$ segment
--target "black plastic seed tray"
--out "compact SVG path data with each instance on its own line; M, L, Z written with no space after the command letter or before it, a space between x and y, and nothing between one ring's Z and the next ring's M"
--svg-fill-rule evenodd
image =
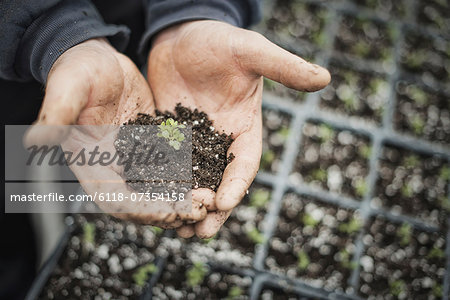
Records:
M438 0L405 0L401 1L371 0L296 1L273 0L264 2L264 18L262 24L255 29L285 48L331 70L333 81L324 91L310 94L295 92L266 79L263 100L264 137L261 167L249 194L213 240L209 241L177 239L172 232L166 232L155 262L157 269L150 278L141 299L186 299L198 297L208 299L376 299L450 299L450 67L449 2ZM31 297L39 295L68 238L65 237L30 292ZM202 278L198 286L186 286L184 282L195 265Z

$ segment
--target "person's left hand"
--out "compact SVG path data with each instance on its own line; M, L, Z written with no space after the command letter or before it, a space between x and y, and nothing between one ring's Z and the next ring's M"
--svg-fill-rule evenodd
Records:
M304 91L316 91L326 86L330 80L330 74L326 69L309 63L272 43L258 33L242 29L217 21L194 21L173 26L164 30L155 37L148 59L148 80L153 93L156 106L160 111L173 110L177 103L206 112L218 130L231 134L234 140L229 150L235 157L225 170L221 183L216 193L206 189L200 189L193 192L194 199L203 201L210 212L204 220L194 225L187 225L178 229L178 234L186 238L196 234L202 238L211 237L217 232L228 217L231 211L241 200L257 173L261 152L261 104L263 84L262 75L292 88Z

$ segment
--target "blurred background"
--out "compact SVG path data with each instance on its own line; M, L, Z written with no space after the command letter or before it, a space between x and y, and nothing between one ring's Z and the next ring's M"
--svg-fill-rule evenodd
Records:
M263 102L263 152L259 173L248 194L215 237L207 240L176 238L173 232L116 220L104 215L73 215L67 217L56 247L42 252L52 253L28 295L46 299L167 299L449 299L450 246L449 221L450 201L450 2L446 0L335 0L331 1L295 0L264 1L264 20L254 29L281 46L306 59L329 68L333 81L324 91L309 94L294 91L265 78Z

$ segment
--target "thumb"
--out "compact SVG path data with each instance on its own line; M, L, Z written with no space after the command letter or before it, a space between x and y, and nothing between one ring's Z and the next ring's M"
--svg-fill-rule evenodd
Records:
M299 57L285 50L271 42L259 33L248 31L242 31L242 38L236 48L239 64L252 73L259 76L263 76L283 84L287 87L298 90L311 92L319 90L323 88L330 82L331 76L327 69L310 63Z
M89 81L85 80L85 77L78 74L72 69L64 65L61 65L49 74L45 95L39 114L38 118L25 135L24 141L25 145L55 145L60 143L68 133L70 129L69 126L61 126L75 124L81 112L87 104L89 98L90 88Z

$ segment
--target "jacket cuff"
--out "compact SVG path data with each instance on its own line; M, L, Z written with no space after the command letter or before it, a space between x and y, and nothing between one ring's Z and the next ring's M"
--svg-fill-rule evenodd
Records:
M16 57L16 71L20 77L26 79L32 76L41 83L45 83L49 72L53 64L62 53L74 46L89 39L101 37L108 37L112 45L120 51L124 50L128 42L130 33L128 28L124 26L106 25L95 7L88 0L81 0L77 1L62 1L40 16L28 27L20 42L19 50Z
M152 38L160 31L166 28L176 24L188 21L201 20L213 20L222 21L238 27L247 27L259 21L260 15L259 4L257 0L186 0L168 0L164 1L153 1L157 4L149 4L147 8L146 21L146 30L142 38L138 49L138 53L141 59L145 59L148 54Z

